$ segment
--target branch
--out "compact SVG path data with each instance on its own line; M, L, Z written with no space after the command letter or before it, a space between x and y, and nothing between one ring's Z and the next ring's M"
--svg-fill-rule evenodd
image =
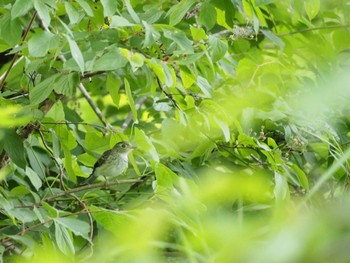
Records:
M100 120L105 126L107 128L114 132L116 132L116 131L113 126L109 123L103 115L101 111L93 101L91 97L87 91L82 83L80 82L78 86L83 95L88 102L90 106L93 110L97 116Z
M94 76L99 75L106 73L106 71L97 71L95 72L90 72L82 74L80 74L80 79L85 79L90 78Z
M316 30L325 30L329 29L346 28L350 28L350 25L336 25L332 26L325 26L310 28L304 29L297 31L286 32L284 33L276 34L276 36L283 37L288 35L292 35L296 34L303 33Z
M81 81L78 86L79 89L82 93L85 98L88 102L90 106L93 110L102 123L103 123L105 127L109 129L113 132L117 132L116 131L113 126L109 123L103 115L101 111L98 107L94 102L86 89L82 83ZM63 55L59 55L58 57L63 63L67 61ZM89 73L91 77L91 75L93 73Z
M158 77L156 77L157 83L160 89L172 103L177 109L181 111L181 108L180 108L175 100L171 94L169 93L164 89L163 88Z
M92 127L104 130L105 128L105 127L100 125L91 123L83 122L76 122L66 121L50 122L46 121L44 122L40 122L40 124L44 124L45 126L45 124L58 125L77 125L92 126Z
M79 202L83 209L84 212L85 210L88 217L90 226L90 233L89 240L88 240L91 245L93 245L92 241L94 233L93 223L93 219L90 211L85 203L78 197L74 194L72 192L71 196Z
M82 186L75 188L69 189L67 190L51 196L44 198L38 203L35 205L41 205L42 202L47 202L63 196L70 195L70 194L82 191L87 190L98 188L107 188L110 186L121 184L131 184L141 182L143 182L143 180L137 179L126 179L128 180L124 180L109 182L104 182L87 185Z

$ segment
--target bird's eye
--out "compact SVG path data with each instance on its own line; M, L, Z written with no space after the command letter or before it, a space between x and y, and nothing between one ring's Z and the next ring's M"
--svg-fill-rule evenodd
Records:
M122 148L126 148L126 144L122 144L121 146Z

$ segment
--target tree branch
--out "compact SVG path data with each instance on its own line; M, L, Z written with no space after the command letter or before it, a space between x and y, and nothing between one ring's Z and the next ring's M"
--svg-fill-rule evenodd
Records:
M75 188L69 189L59 193L44 198L38 203L36 205L40 206L42 202L47 202L63 196L70 195L70 194L86 190L94 189L99 188L107 188L110 186L121 184L131 184L141 182L145 181L144 180L136 179L127 179L125 180L116 181L110 182L104 182L87 185L82 186Z
M78 86L83 95L88 102L90 106L93 110L97 116L100 120L105 126L107 128L114 132L116 132L116 131L113 126L109 123L103 115L101 111L94 102L89 94L82 83L80 82Z
M156 77L157 83L160 89L172 103L177 109L181 111L181 108L180 108L175 100L171 94L169 93L164 89L163 88L158 77Z

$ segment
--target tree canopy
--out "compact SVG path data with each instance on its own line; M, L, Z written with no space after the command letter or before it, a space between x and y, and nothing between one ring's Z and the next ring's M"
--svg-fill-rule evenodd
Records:
M295 0L160 0L1 0L0 11L0 159L0 255L8 262L70 262L274 262L348 262L349 214L345 209L349 204L349 103L350 4L348 0ZM92 184L80 186L79 182L89 176L98 157L120 141L129 141L137 147L129 156L129 169L116 180L105 182L101 179Z

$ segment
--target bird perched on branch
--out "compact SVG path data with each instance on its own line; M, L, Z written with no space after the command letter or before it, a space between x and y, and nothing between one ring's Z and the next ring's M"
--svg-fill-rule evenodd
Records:
M128 155L135 147L128 142L123 141L118 143L111 149L106 151L102 155L97 161L94 166L93 170L90 176L80 184L82 185L89 184L93 182L98 176L103 176L107 182L107 178L113 178L118 176L123 173L128 166Z

